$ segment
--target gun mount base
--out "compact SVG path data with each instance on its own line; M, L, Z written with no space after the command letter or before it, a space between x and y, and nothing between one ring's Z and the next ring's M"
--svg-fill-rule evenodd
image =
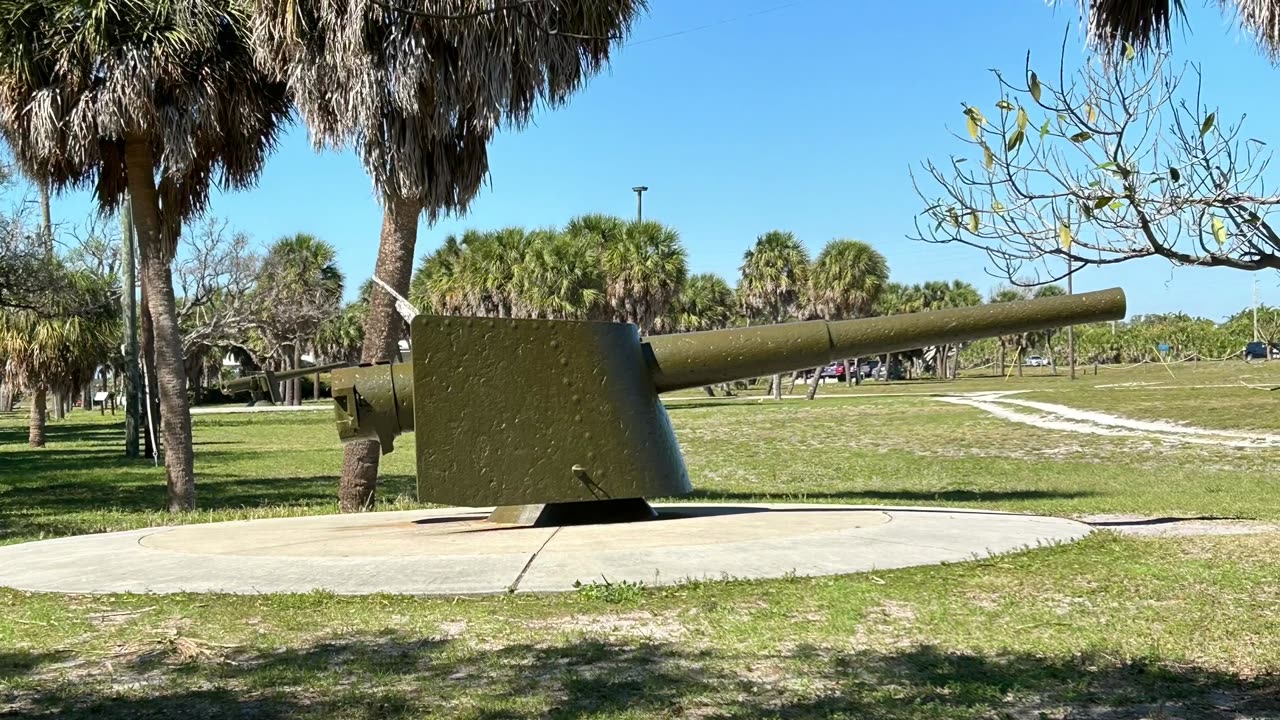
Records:
M656 519L658 515L644 498L616 499L499 506L488 517L489 523L535 527L549 527L633 522Z

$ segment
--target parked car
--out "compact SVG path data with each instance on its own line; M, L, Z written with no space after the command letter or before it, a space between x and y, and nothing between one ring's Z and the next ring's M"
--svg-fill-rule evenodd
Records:
M1268 343L1261 341L1254 341L1247 344L1242 352L1243 360L1268 359L1268 349L1270 350L1270 358L1280 358L1280 345L1272 344L1268 347Z
M1039 355L1028 356L1024 364L1025 365L1031 367L1039 367L1050 366L1049 360Z

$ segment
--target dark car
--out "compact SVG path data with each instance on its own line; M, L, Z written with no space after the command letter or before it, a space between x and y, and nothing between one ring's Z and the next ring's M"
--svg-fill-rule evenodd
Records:
M1280 346L1274 343L1269 345L1262 341L1254 341L1247 344L1242 354L1244 360L1263 359L1268 359L1268 349L1272 358L1280 357Z

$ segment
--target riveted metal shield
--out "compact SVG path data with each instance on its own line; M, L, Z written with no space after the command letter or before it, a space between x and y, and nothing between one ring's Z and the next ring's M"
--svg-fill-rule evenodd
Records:
M657 396L635 326L614 323L419 316L411 324L413 351L414 423L417 450L418 494L420 501L462 505L508 505L681 495L692 490L667 414Z

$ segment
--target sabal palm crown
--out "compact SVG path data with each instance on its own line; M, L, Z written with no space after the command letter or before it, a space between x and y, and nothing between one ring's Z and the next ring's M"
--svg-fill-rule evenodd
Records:
M344 277L336 262L336 251L333 245L307 233L298 233L277 239L269 248L261 268L258 291L263 305L259 312L283 342L304 342L324 322L337 315L343 291Z
M1173 20L1185 16L1184 0L1079 0L1086 14L1087 31L1091 43L1109 55L1119 55L1127 52L1126 43L1140 52L1168 44L1171 39ZM1265 52L1274 59L1280 59L1280 0L1220 0L1219 4L1225 8L1234 6L1235 14L1245 29L1254 35Z
M318 305L337 305L343 292L344 277L337 265L335 249L333 245L307 233L298 233L293 235L280 238L270 247L264 259L260 275L264 284L286 297L305 298L308 302Z
M727 327L734 317L735 295L725 280L712 273L701 273L689 277L675 305L670 329L675 332L687 332L711 330Z
M794 313L808 287L809 271L809 255L793 233L775 230L759 236L753 247L744 254L739 285L739 299L748 315L763 316L772 321L779 321Z
M322 147L355 147L376 187L383 194L415 203L433 219L441 210L464 210L488 173L487 144L499 127L525 125L539 104L559 106L607 62L611 48L645 8L644 0L581 0L573 2L474 3L467 0L380 2L373 0L252 0L257 7L255 36L259 59L289 85L316 144Z
M271 81L255 66L247 36L248 8L243 0L100 0L91 4L78 0L0 0L0 129L25 175L49 182L54 190L91 185L103 210L115 209L126 190L126 142L137 138L149 147L158 181L164 258L172 258L181 224L205 208L211 183L218 179L224 187L241 188L255 181L280 128L290 115L284 84Z
M621 238L606 243L601 251L601 263L605 285L605 302L615 321L633 323L644 333L654 333L663 317L667 316L687 278L687 256L675 229L655 221L629 222Z
M102 360L110 355L120 336L113 291L111 280L82 271L65 273L65 290L40 310L10 309L0 314L0 353L11 361L11 367L27 386L72 384L93 371Z
M516 314L522 317L540 317L552 319L587 319L599 311L604 299L604 278L600 260L600 250L590 238L571 233L544 230L531 233L525 256L514 272L517 300Z
M828 242L813 265L810 276L810 299L811 311L822 317L830 319L861 317L871 314L875 304L888 282L889 270L885 257L867 243L854 240L840 239Z

